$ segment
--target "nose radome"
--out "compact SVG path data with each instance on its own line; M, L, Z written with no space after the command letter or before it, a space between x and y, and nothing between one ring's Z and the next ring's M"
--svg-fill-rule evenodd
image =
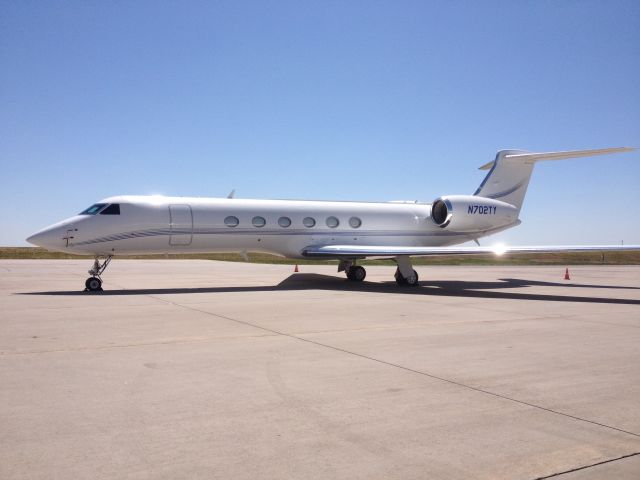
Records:
M38 244L40 235L39 232L28 237L26 240L29 243L36 246L40 246Z
M26 241L34 245L51 250L61 250L68 246L64 236L68 226L62 226L58 224L49 227L37 232L26 239Z
M78 221L78 217L71 217L55 224L50 225L28 237L26 241L31 244L54 251L68 252L78 230L77 225Z
M46 248L55 244L57 235L55 234L54 229L44 229L32 235L25 240L34 245L41 247Z

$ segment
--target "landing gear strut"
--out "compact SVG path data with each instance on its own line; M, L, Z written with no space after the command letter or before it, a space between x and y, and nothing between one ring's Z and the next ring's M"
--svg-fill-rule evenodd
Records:
M91 276L85 282L85 291L102 291L102 282L101 275L106 269L112 258L112 256L108 256L104 261L105 262L100 263L100 257L95 257L94 263L92 268L88 272Z
M347 260L343 260L339 263L338 271L345 271L348 280L356 282L360 282L364 280L366 276L366 270L361 266L355 265L355 261Z
M418 286L419 278L418 274L413 268L411 264L410 258L405 256L400 256L395 258L398 265L395 275L395 279L398 286L411 286L413 287Z

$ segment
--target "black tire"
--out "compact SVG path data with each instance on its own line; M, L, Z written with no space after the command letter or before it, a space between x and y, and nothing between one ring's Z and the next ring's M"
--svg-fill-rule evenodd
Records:
M366 275L366 270L361 266L354 266L349 269L350 276L350 280L356 281L357 282L361 282L365 279Z
M394 276L395 276L395 279L398 286L406 286L407 284L406 280L400 273L399 269L397 269Z
M403 276L397 268L395 275L395 279L398 286L410 286L414 287L419 285L419 277L417 272L413 269L413 276L408 279Z
M412 286L413 287L418 286L419 282L419 277L418 273L414 270L413 271L413 277L404 280L406 281L408 286Z
M99 278L95 277L90 277L85 281L85 286L87 291L102 291L102 287L101 289L102 282Z

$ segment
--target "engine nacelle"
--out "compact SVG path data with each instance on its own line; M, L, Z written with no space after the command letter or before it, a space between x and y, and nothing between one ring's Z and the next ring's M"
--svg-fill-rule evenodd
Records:
M431 210L431 217L434 223L440 227L460 232L472 232L501 227L516 222L518 218L518 210L514 205L488 198L470 195L452 195L438 198L433 202Z

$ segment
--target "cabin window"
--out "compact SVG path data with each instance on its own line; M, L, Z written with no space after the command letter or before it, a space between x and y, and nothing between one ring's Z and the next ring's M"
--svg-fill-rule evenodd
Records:
M266 225L266 221L263 217L259 216L255 216L252 220L252 224L256 227L260 228L265 226Z
M239 222L239 220L237 217L233 216L227 216L224 220L225 225L226 225L229 227L234 227L238 226Z
M85 210L80 213L79 215L95 215L107 204L103 203L99 203L91 206Z
M356 217L351 217L349 220L349 225L353 228L359 228L362 224L362 222L360 218Z
M331 228L335 228L338 227L339 223L339 219L333 216L331 216L326 219L326 225Z
M305 217L303 220L303 225L308 228L311 228L315 226L316 224L316 222L314 218L310 217Z
M280 227L286 228L290 226L291 224L291 219L283 216L278 219L278 223Z
M111 204L105 208L101 211L100 210L100 215L120 215L120 205L118 204Z

